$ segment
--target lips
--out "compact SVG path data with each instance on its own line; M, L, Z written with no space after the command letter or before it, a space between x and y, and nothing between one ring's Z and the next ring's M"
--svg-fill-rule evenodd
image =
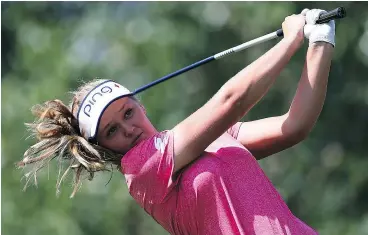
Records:
M132 146L134 146L140 142L141 141L139 141L141 136L143 133L144 132L140 133L134 140L133 139Z

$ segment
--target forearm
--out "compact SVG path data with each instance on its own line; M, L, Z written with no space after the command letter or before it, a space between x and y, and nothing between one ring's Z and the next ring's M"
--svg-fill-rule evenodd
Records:
M301 131L306 134L310 132L317 120L319 116L323 106L326 94L328 79L333 51L333 47L328 43L318 42L311 45L310 46L307 53L306 60L298 87L290 108L288 114L290 120L293 120L293 125Z
M294 40L283 38L279 43L258 59L242 70L225 84L223 88L224 91L232 99L236 100L237 108L244 112L243 115L262 98L274 82L276 78L300 46L301 42Z

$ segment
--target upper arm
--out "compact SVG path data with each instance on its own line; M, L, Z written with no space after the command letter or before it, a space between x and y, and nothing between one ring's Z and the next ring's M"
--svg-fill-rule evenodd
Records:
M220 136L224 133L235 123L241 118L244 111L236 106L240 105L233 101L229 100L227 96L220 90L203 106L187 118L172 129L174 137L174 169L176 172L200 156L207 147Z
M276 153L288 148L298 143L303 140L306 136L306 134L298 123L294 121L286 114L285 115L273 117L252 121L247 122L243 122L240 128L238 133L237 140L251 152L258 160Z

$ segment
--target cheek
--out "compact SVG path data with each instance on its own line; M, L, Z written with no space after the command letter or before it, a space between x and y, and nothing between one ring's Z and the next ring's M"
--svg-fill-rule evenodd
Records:
M143 113L140 119L141 124L144 128L148 129L146 128L150 129L151 127L152 126L150 121L147 116Z
M137 123L139 123L143 125L143 124L147 122L147 118L145 113L143 109L141 107L139 110L138 109L134 118L134 121Z
M127 150L127 142L121 135L117 135L116 137L108 141L106 141L103 143L101 143L102 146L109 149L122 154L126 152Z

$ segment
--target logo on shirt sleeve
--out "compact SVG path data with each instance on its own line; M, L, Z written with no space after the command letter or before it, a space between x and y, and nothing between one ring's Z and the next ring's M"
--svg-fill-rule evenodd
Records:
M154 137L154 140L155 148L161 152L163 155L165 148L166 144L167 146L168 140L168 135L166 135L162 138L158 137Z

